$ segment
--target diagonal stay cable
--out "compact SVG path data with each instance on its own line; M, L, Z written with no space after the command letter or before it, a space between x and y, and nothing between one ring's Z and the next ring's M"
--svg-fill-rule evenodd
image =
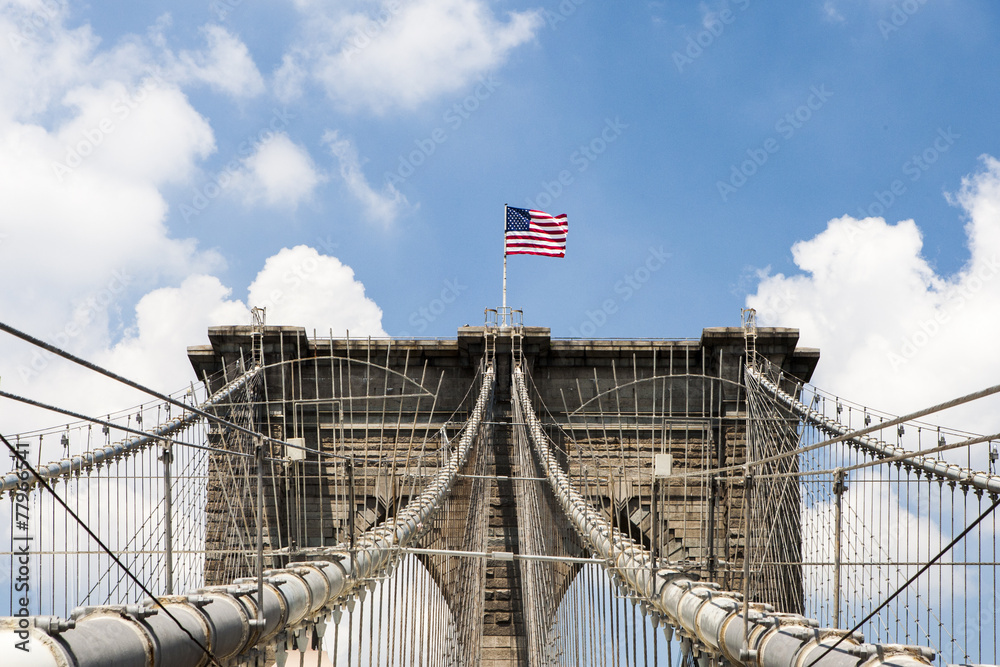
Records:
M0 439L24 468L32 474L40 485L45 488L73 519L80 525L97 544L148 597L173 621L182 632L186 635L210 658L213 663L222 667L220 662L208 647L203 644L186 628L180 622L145 585L91 529L67 504L40 475L22 455L18 449L12 445L6 437L0 434Z
M990 506L980 514L978 518L970 524L935 556L923 566L891 595L887 598L876 608L854 626L851 630L844 634L821 654L804 667L811 667L821 660L847 638L851 636L876 615L933 565L947 553L992 512L1000 503L999 495Z
M12 327L0 321L0 331L8 333L29 343L107 377L166 402L199 415L210 420L238 430L250 436L259 437L260 434L189 404L147 387L88 361Z
M260 438L264 441L281 444L287 447L315 453L323 457L334 458L344 458L328 453L296 445L292 445L282 440L275 439L232 422L194 406L183 402L124 377L21 331L5 323L0 322L0 331L6 332L31 344L107 377L166 402L198 415L213 422L229 427L255 438ZM260 371L261 367L257 367L252 372Z

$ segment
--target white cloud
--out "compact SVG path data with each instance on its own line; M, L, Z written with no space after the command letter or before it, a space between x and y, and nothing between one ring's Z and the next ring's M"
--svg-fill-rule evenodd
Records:
M283 56L281 65L274 72L272 85L275 96L284 103L288 104L300 98L302 94L303 88L308 72L303 62L304 56L300 53L288 53Z
M382 310L366 295L364 286L355 279L353 270L334 257L322 255L311 247L297 246L270 257L249 288L247 303L231 298L232 290L212 275L197 274L185 278L179 286L158 288L144 295L135 306L135 324L116 337L114 329L116 301L131 279L124 273L79 303L63 328L41 328L27 317L13 325L149 387L165 392L181 389L195 377L185 355L188 346L207 343L207 328L214 325L250 323L250 305L267 307L267 324L300 326L323 333L334 331L334 335L387 336L381 324ZM0 346L4 351L0 364L6 390L94 415L152 400L147 396L43 351L5 337ZM31 425L59 423L60 419L49 414L15 408L5 410L4 431L13 432Z
M381 324L382 311L366 296L364 286L354 278L354 271L334 257L326 256L306 245L283 249L267 260L249 288L247 303L231 298L232 290L212 275L192 275L178 286L156 289L142 297L136 306L135 325L121 341L95 356L95 360L132 378L162 389L176 390L192 378L192 371L186 360L186 347L207 342L207 328L216 325L250 323L250 306L266 306L268 324L301 326L325 332L332 328L337 336L349 329L352 335L386 336Z
M895 414L904 414L997 384L1000 369L995 337L1000 323L1000 162L985 157L982 168L964 180L960 191L951 198L967 217L968 257L964 265L950 276L935 269L922 254L923 242L920 229L912 219L889 224L881 218L857 220L849 216L831 220L823 232L792 247L793 260L801 272L789 276L762 274L757 293L748 297L747 305L757 309L760 324L800 328L802 345L819 347L822 355L812 382L838 397ZM857 565L843 567L844 580L864 579L893 591L916 571L916 567L878 563L922 562L936 554L962 519L961 493L952 507L950 487L944 486L939 500L934 495L903 493L895 483L896 473L876 468L851 472L844 501L844 560ZM995 397L929 416L921 421L982 433L1000 432L1000 401ZM803 509L803 534L807 536L805 561L831 561L832 504L819 503ZM970 581L953 578L945 555L943 572L925 574L915 586L934 601L952 585L969 591L955 601L963 606L978 598L975 568L969 570ZM981 446L936 454L942 458L978 470L988 469L988 447ZM911 450L936 444L937 434L926 426L922 433L908 424L900 446ZM869 600L846 587L846 614L859 615ZM945 598L933 611L943 619L954 618L951 604ZM897 444L895 430L876 435ZM828 401L828 416L835 418L832 401ZM852 425L862 425L857 411ZM948 433L947 442L959 440Z
M270 206L282 206L294 208L302 201L309 197L323 178L317 171L307 151L302 147L292 142L286 134L278 133L272 138L260 144L255 152L244 161L242 170L233 175L233 186L236 191L241 192L247 205L262 202Z
M220 26L207 24L203 29L206 36L207 52L196 52L182 51L178 56L181 79L188 78L201 81L236 98L244 98L253 97L264 92L264 82L245 44Z
M0 280L8 287L0 292L0 308L5 321L36 336L91 358L102 358L127 332L134 300L148 290L182 280L185 276L218 270L225 264L218 253L200 250L194 240L173 238L166 227L167 204L159 188L188 181L197 171L197 163L214 150L214 135L208 123L193 107L177 85L156 76L157 64L149 52L132 38L101 50L88 25L70 30L64 25L66 8L59 3L0 4ZM117 405L115 389L95 390L73 367L5 336L0 341L0 372L6 388L57 402ZM186 313L197 323L197 313Z
M381 191L376 191L368 181L363 172L357 150L352 141L346 138L340 138L338 131L328 131L324 134L322 142L329 145L331 153L339 160L339 171L349 192L361 203L368 219L385 224L389 224L396 220L402 210L408 203L404 195L397 190L393 184L387 182Z
M186 347L207 341L208 326L249 323L250 319L249 309L241 302L229 299L232 290L226 287L215 276L195 275L186 279L177 287L160 288L144 295L135 307L136 325L124 339L99 356L102 363L128 377L166 391L178 389L192 378L191 367L185 363Z
M127 117L115 113L115 102L127 86L117 79L98 86L55 78L37 82L47 92L37 108L20 110L24 123L0 117L0 280L9 287L0 292L0 311L7 322L45 340L93 359L121 336L129 320L129 304L142 291L189 274L218 269L224 264L218 253L200 251L193 240L171 238L165 225L167 205L157 186L189 178L196 160L212 148L212 131L176 87L156 84L146 93L148 100L129 110ZM69 364L5 336L0 342L0 373L8 390L80 409L123 407L135 401L109 382L97 382ZM68 118L50 130L39 123L35 114L62 117L68 108ZM88 57L70 68L85 80L94 61ZM5 429L13 427L20 412L5 405ZM60 418L41 414L39 423L52 423ZM67 154L77 155L68 167Z
M411 109L439 95L454 92L502 64L513 49L533 39L543 20L539 11L511 12L506 22L498 21L484 0L414 0L404 3L390 2L380 6L379 12L367 13L341 10L333 12L308 2L298 3L307 27L307 50L310 54L312 73L337 105L349 110L368 109L381 113L396 108Z
M835 1L836 0L825 0L822 7L823 16L828 21L838 23L842 23L846 20L839 10Z
M877 471L861 470L854 473L847 484L842 503L842 581L847 582L866 581L894 590L903 584L919 567L911 564L925 562L937 554L948 539L943 533L932 498L901 495L899 487ZM803 560L814 564L834 562L836 541L833 534L836 524L835 503L830 499L802 505L800 514L803 538ZM811 584L806 596L814 601L831 600L835 594L829 565L805 565L804 576ZM944 569L941 573L930 572L923 574L915 585L931 600L937 600L942 590L950 586L953 573L947 566L954 561L950 553L940 559ZM849 618L863 617L873 606L870 591L849 584L842 587L840 592ZM959 575L976 577L975 568Z
M33 324L44 331L59 331L72 320L75 305L105 290L117 272L131 276L128 286L113 300L117 303L135 290L168 279L222 266L219 254L199 251L194 241L170 238L165 225L167 205L156 186L162 182L183 180L189 176L195 159L211 145L211 132L175 89L157 92L163 104L136 112L133 128L125 122L98 141L87 135L93 127L81 114L53 132L35 124L0 123L0 234L0 280L20 288L3 290L0 300L4 312L17 313L25 324ZM125 138L158 121L157 137L129 143ZM72 169L65 164L68 149L81 157Z
M186 358L186 346L207 341L207 327L219 324L245 323L249 320L248 310L242 303L226 299L230 292L214 276L196 275L184 280L180 286L156 289L141 298L135 308L135 325L124 331L115 332L115 322L121 320L121 295L115 291L118 283L112 282L80 303L70 321L60 330L41 328L34 322L17 322L15 326L106 368L156 390L168 393L184 388L194 377ZM2 364L5 383L10 391L91 415L105 414L156 399L53 355L8 338L0 343L6 353ZM65 418L16 408L5 410L5 428L20 430L28 426L59 424Z
M248 322L248 307L212 274L225 266L220 254L199 250L194 239L172 238L165 224L168 209L162 187L189 182L198 172L199 162L216 150L212 128L180 89L179 82L206 81L238 96L255 94L261 83L243 45L222 29L208 28L209 52L173 57L164 34L170 19L164 16L151 31L147 44L135 37L101 49L88 27L66 29L63 14L55 11L44 26L14 45L0 38L0 244L0 310L9 324L163 391L177 389L192 378L184 348L205 341L208 325ZM281 251L265 265L249 292L256 305L269 305L271 321L382 336L381 312L347 266L306 247ZM4 335L0 340L0 372L6 389L95 415L150 399ZM310 195L321 178L305 149L278 133L244 162L243 183L265 204L294 206ZM6 35L35 10L0 3L0 35ZM4 406L6 432L24 425L27 413ZM45 413L33 423L48 424L61 419Z
M43 3L10 3L0 6L0 118L21 120L47 108L53 97L60 95L67 85L86 75L86 63L99 42L88 26L70 30L64 29L63 23L68 7L39 11Z
M248 306L266 307L267 324L304 326L310 333L314 329L321 334L333 330L335 336L349 330L352 336L387 336L381 324L382 311L365 293L364 285L355 279L353 270L334 257L326 256L307 246L297 246L291 249L285 248L267 260L264 267L249 288Z
M986 156L981 170L964 180L960 192L951 198L969 218L966 227L970 252L966 265L953 275L939 275L921 254L923 238L912 219L892 225L877 217L859 221L848 216L830 221L826 230L810 240L797 243L792 249L794 261L803 273L791 276L763 274L757 293L748 297L747 305L757 309L760 324L799 327L802 344L821 348L822 357L814 381L818 386L864 404L900 414L994 385L1000 374L1000 355L996 355L996 332L1000 327L1000 162ZM1000 432L996 412L981 401L969 408L936 416L932 421L975 431Z
M77 173L89 172L152 185L183 182L195 171L195 162L206 157L215 150L213 134L208 122L192 107L184 94L177 88L161 79L149 77L130 87L116 80L104 82L100 87L85 85L68 90L62 101L64 106L75 110L75 115L54 130L54 138L61 146L60 154L53 165L53 172L59 182L71 182Z

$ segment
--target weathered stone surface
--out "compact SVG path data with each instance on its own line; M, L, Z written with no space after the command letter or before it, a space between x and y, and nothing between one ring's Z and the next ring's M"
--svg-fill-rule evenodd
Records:
M737 465L745 461L745 407L739 384L745 342L741 328L705 328L699 340L552 340L546 327L524 327L521 342L524 361L545 412L541 417L562 424L549 434L566 453L563 463L585 492L618 527L666 561L677 562L730 588L740 589L746 544L743 481L723 479L713 486L684 477L658 482L655 518L650 464L655 453L672 453L676 471ZM343 458L319 460L311 453L305 463L270 463L265 472L265 548L285 550L286 555L269 559L272 567L296 558L300 549L345 542L351 513L358 533L385 520L419 491L441 462L441 428L454 437L466 416L466 401L486 348L483 327L462 327L454 340L312 339L299 327L265 327L259 346L267 369L257 395L260 403L245 417L276 439L302 438L307 448L354 459L354 505ZM526 664L524 561L433 557L421 557L457 615L471 603L482 621L477 647L484 666ZM524 501L509 478L537 474L518 461L511 426L499 424L493 429L488 460L489 481L460 480L453 492L453 509L434 526L450 549L521 553ZM214 584L247 574L248 561L235 554L234 516L254 516L253 497L235 494L234 477L254 469L226 470L215 456L209 478L207 579ZM229 380L254 358L251 326L210 327L210 345L189 348L189 358L199 376L213 376L224 369ZM759 329L755 349L788 374L808 380L818 360L818 350L796 350L798 332L792 329ZM496 337L496 422L509 422L512 336ZM561 564L549 570L555 588L542 603L554 607L577 571ZM566 555L581 547L567 530L554 544ZM213 446L240 447L238 437L219 433ZM270 449L268 455L280 461L287 453ZM481 535L466 529L481 520Z

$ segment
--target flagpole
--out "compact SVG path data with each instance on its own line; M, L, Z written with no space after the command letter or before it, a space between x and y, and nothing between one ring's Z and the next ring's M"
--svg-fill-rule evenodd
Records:
M506 227L507 211L508 205L505 203L504 212L504 251L503 274L503 284L502 315L501 326L506 326L507 300L507 263L506 240Z

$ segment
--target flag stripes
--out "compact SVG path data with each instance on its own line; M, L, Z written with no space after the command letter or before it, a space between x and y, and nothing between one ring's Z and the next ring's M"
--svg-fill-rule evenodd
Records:
M529 254L556 257L565 257L568 221L565 214L554 216L541 211L507 207L506 212L505 254Z

